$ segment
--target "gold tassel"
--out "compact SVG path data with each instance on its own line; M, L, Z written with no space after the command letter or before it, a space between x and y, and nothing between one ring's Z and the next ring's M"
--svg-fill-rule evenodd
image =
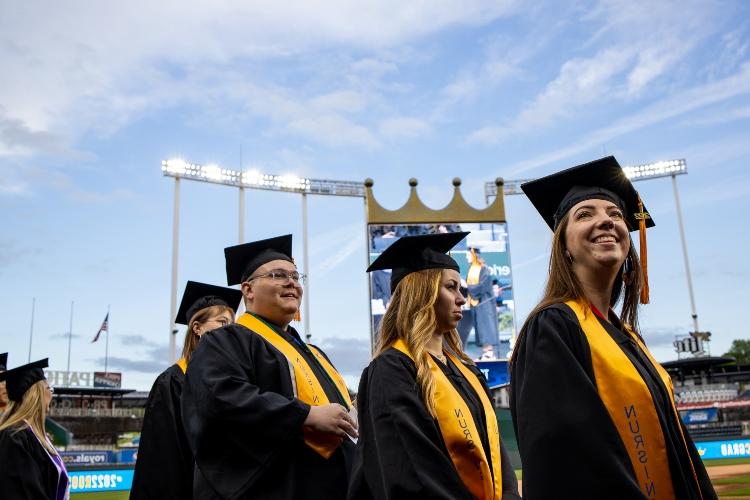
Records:
M639 223L640 256L643 279L643 282L641 290L640 299L640 304L648 304L650 299L649 283L648 278L648 260L647 249L646 226L646 221L650 216L644 212L643 203L639 195L638 200L638 204L639 212L635 215Z
M302 320L301 319L300 309L298 309L293 318L293 320L298 322Z

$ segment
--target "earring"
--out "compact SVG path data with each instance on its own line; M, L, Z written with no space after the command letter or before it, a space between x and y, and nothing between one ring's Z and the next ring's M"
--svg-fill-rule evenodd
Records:
M623 265L622 278L623 283L625 286L629 286L633 284L634 278L634 273L630 255L628 255Z
M571 254L567 251L565 252L567 257L570 264L572 265L573 263L573 258Z

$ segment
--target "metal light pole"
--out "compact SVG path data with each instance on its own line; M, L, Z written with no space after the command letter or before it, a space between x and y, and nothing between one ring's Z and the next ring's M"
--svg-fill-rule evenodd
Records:
M30 363L32 350L33 335L34 327L35 305L35 297L33 297L32 300L31 321L30 328L29 344L28 359L27 363Z
M309 342L312 336L310 328L310 309L309 305L310 285L310 273L308 253L308 222L307 199L307 195L304 191L302 194L302 218L303 240L303 262L304 270L307 275L305 283L305 289L303 295L304 323L306 341Z
M689 264L688 253L683 222L682 214L677 185L676 175L671 175L673 188L678 221L678 225L681 238L685 269L686 273L689 295L691 306L691 311L694 327L694 332L700 332L699 327L691 275Z
M240 186L238 192L239 190L239 203L238 226L238 244L244 243L244 236L245 214L245 190L244 186Z
M177 287L178 259L179 236L180 178L181 177L175 176L174 204L173 211L172 257L170 314L169 323L169 363L176 361L176 349L175 326L176 309Z

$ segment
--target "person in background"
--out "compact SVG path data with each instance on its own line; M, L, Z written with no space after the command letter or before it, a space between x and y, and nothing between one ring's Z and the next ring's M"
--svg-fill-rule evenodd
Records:
M362 374L357 398L360 426L360 437L349 493L351 500L382 499L519 499L515 474L501 441L497 419L485 379L471 359L464 354L456 329L465 299L460 291L459 266L446 253L469 234L463 232L402 237L375 260L367 270L392 269L391 280L392 299L383 319L374 358Z
M511 410L523 465L523 497L528 500L565 499L717 499L702 461L675 408L671 378L649 352L638 330L638 302L648 303L647 272L639 260L629 232L639 229L643 262L646 256L646 227L654 225L639 196L614 157L607 157L527 183L521 186L553 232L548 281L541 301L530 313L520 333L511 362ZM620 301L623 305L619 316L613 309Z
M130 498L134 500L143 499L191 499L193 494L194 459L185 435L182 423L180 400L185 379L185 373L200 339L206 332L233 323L242 295L239 290L191 281L188 281L174 322L187 326L181 358L158 376L151 390L147 401Z
M492 285L492 277L481 255L480 249L476 247L469 247L466 256L470 265L465 282L468 293L468 301L473 314L473 325L475 333L476 344L482 347L481 359L495 359L496 351L499 345L498 320L494 293Z
M51 403L53 392L45 378L43 368L48 367L48 359L45 359L14 368L0 373L0 381L5 381L8 395L10 401L6 411L0 418L0 497L10 499L69 500L69 481L67 471L59 454L45 433L45 419Z
M290 324L299 311L304 276L299 273L292 259L292 235L288 235L225 248L228 285L240 284L247 310L234 324L209 332L200 343L188 368L182 403L183 422L196 462L194 498L335 500L345 498L354 443L349 439L357 437L356 424L349 412L352 405L344 380L321 350L305 342Z

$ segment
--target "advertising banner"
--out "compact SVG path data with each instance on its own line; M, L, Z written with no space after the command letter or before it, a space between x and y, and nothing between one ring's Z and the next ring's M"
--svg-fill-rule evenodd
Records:
M705 408L685 410L679 411L683 423L688 424L696 424L712 422L718 422L719 419L718 414L718 408L714 407L710 408Z
M467 231L471 233L451 251L451 255L459 265L463 291L467 299L462 319L457 328L467 354L474 359L505 359L510 349L510 342L516 333L507 223L465 223L457 222L450 224L368 224L370 262L374 261L382 252L402 236ZM371 329L373 345L377 343L377 330L390 301L390 271L378 271L370 273L371 308ZM477 271L470 274L473 265Z
M745 458L750 457L750 440L725 440L723 441L700 441L695 443L698 452L702 459L737 458Z
M509 383L508 360L492 360L490 361L476 361L477 368L484 374L490 389L496 388L505 385Z
M94 372L94 387L103 388L121 388L122 378L122 374L114 372Z
M118 464L133 464L136 462L138 449L126 449L115 452L115 457Z
M70 480L70 493L77 493L94 492L105 491L127 491L131 489L134 472L133 470L122 469L122 470L73 471L69 472Z
M94 465L110 463L114 461L112 451L67 451L59 453L66 466L73 465Z

